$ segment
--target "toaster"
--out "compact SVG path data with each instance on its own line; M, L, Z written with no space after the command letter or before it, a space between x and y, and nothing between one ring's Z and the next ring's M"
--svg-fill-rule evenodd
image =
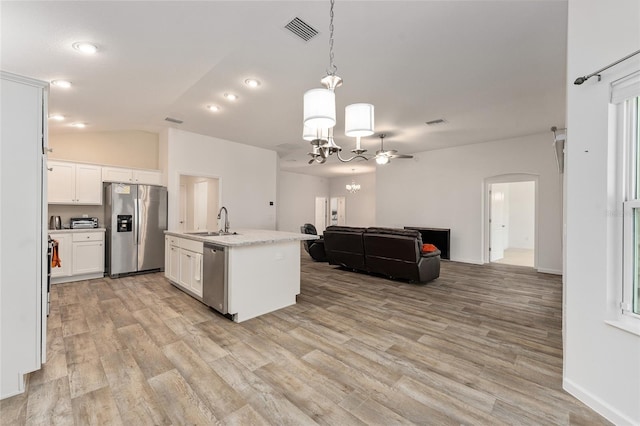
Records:
M84 217L80 218L70 218L70 229L85 229L98 228L98 218L94 217L91 218Z

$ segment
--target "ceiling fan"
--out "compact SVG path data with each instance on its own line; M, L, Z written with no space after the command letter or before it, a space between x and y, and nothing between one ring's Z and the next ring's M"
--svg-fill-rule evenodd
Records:
M377 164L383 165L389 163L392 158L397 158L410 159L414 157L412 155L398 154L397 150L385 150L383 145L384 139L387 135L385 134L380 134L381 143L380 150L376 151L376 153L374 157Z

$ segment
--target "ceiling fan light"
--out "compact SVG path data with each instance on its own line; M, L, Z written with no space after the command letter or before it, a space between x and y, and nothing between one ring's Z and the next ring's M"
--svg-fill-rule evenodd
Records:
M329 89L317 88L305 91L303 104L304 108L303 117L304 115L304 125L314 131L318 129L331 128L335 126L336 122L335 93Z
M388 163L389 163L390 160L388 156L384 155L380 155L376 157L376 163L380 165L384 165Z
M372 104L362 103L355 103L357 104L352 104L345 107L345 135L352 137L363 137L372 135L374 132L374 107Z

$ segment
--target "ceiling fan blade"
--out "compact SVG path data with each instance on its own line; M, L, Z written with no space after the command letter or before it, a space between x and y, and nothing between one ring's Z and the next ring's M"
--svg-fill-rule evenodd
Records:
M391 158L409 159L413 158L413 156L412 155L398 154L394 154L389 156Z

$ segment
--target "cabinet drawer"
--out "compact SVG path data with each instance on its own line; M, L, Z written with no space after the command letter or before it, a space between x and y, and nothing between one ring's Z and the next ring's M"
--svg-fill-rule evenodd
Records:
M104 234L101 232L84 232L80 233L72 233L73 237L72 241L74 242L89 241L102 241L104 238Z
M168 236L166 237L170 245L175 246L180 246L179 241L180 239L177 237L172 236Z
M180 239L180 247L194 252L202 254L203 252L203 242L186 239Z

